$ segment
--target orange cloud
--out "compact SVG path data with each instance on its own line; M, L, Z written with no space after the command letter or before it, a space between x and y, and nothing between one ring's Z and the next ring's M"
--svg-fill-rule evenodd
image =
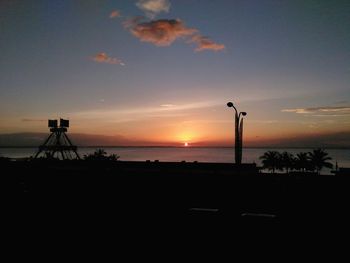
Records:
M157 46L168 46L172 44L176 39L190 36L196 33L198 31L195 29L186 27L184 23L181 20L177 19L168 20L166 19L150 21L151 22L138 23L140 18L132 19L123 24L129 28L130 32L136 37L140 39L143 42L149 42Z
M97 54L92 58L95 62L101 63L114 64L118 64L124 66L125 64L120 60L116 58L110 57L105 53L102 52Z
M175 40L180 39L187 39L187 43L195 43L197 47L195 51L211 50L216 51L220 51L226 48L223 44L219 44L215 42L208 37L202 36L197 29L188 27L179 19L173 19L169 20L167 19L155 20L148 22L142 22L142 17L136 17L126 20L124 23L125 28L129 29L132 34L143 42L148 42L160 47L171 45Z
M192 43L196 43L198 47L194 50L196 51L211 50L216 51L220 51L225 49L225 45L216 43L208 37L203 36L199 35L194 35L191 40L190 42Z
M109 17L109 18L113 18L120 17L121 16L120 11L116 10L115 10L113 11L112 11Z

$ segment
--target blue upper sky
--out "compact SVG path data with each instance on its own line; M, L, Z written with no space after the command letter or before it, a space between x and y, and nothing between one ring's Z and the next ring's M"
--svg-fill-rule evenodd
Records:
M51 117L63 116L72 119L76 125L75 131L91 133L128 136L133 139L158 141L154 136L170 141L182 140L205 141L230 139L232 115L224 106L231 99L240 109L248 111L246 123L246 134L248 138L269 137L283 133L287 136L315 133L350 131L350 1L294 0L289 1L209 0L70 0L54 1L36 0L26 1L6 0L0 2L0 121L0 133L27 131L42 131L46 127L41 121Z

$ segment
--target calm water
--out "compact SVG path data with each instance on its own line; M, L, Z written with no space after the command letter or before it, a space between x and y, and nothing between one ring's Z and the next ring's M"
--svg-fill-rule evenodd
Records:
M120 160L141 161L149 160L170 161L184 161L191 162L195 161L202 162L233 162L234 158L234 152L232 148L186 148L182 147L178 148L166 147L112 147L110 148L106 147L105 150L108 154L116 154L120 156ZM326 149L326 150L332 158L333 164L337 161L339 167L350 167L350 149ZM0 156L4 156L14 158L28 157L32 155L36 152L36 148L0 148ZM243 150L243 162L250 163L254 162L260 165L259 157L265 152L272 149L262 148L247 148ZM313 150L308 148L302 149L291 149L273 149L282 152L287 151L296 154L300 152L307 152ZM78 152L81 156L94 152L97 148L80 147ZM323 170L323 173L329 173L330 171Z

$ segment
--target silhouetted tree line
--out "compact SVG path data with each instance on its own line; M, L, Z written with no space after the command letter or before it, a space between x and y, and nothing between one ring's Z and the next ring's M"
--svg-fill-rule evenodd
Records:
M329 154L322 149L315 149L311 152L301 152L295 155L285 151L281 153L277 151L268 151L263 154L260 158L262 160L263 168L267 169L273 173L277 171L284 171L288 174L290 171L311 172L315 172L320 175L320 171L324 168L332 168L333 164L329 162L332 158L327 155Z
M117 161L120 157L119 155L113 154L107 155L106 151L103 149L97 149L94 153L86 155L84 155L83 159L89 161Z
M91 153L83 156L83 160L88 161L112 161L110 162L119 161L117 160L121 157L119 155L113 154L107 155L107 152L103 149L98 149L93 153ZM45 155L38 158L37 159L37 160L48 161L60 161L60 159L49 152L46 152ZM27 159L30 160L36 160L32 157L31 157ZM68 161L70 160L66 160L64 161Z

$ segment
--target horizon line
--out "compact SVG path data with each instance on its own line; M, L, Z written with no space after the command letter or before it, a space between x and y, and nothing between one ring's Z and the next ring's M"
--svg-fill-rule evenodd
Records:
M127 146L109 145L105 146L101 145L89 145L87 146L77 146L79 150L79 148L186 148L226 148L233 149L236 147L232 146L174 146L168 145L170 146L158 145L149 145L147 146L143 145L139 146L135 145ZM319 148L324 149L335 149L350 150L350 146L317 146L313 147L291 146L245 146L247 147L243 147L243 149L315 149ZM40 146L1 146L0 144L0 148L37 148Z

